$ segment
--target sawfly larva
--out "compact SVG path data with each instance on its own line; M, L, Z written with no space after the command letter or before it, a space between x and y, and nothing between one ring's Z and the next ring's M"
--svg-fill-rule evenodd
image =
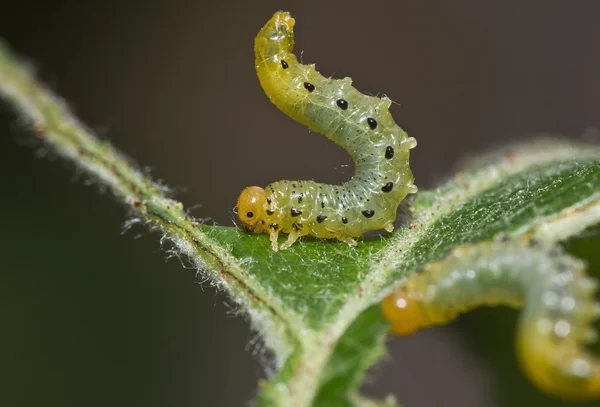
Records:
M538 242L525 244L519 239L510 242L498 241L461 246L453 250L445 259L429 265L409 278L402 287L389 295L382 303L382 312L396 334L407 335L423 328L448 323L460 314L481 306L504 305L522 309L517 334L517 352L520 363L527 376L541 389L550 394L567 399L600 399L600 359L584 347L596 338L593 323L600 312L595 297L597 282L586 276L584 262L566 254L557 247L548 247Z
M325 136L348 151L355 165L355 173L349 181L339 186L322 184L312 181L277 181L264 188L254 186L244 189L239 196L237 205L238 215L243 225L253 233L269 233L273 250L289 248L300 236L311 235L321 238L334 238L356 246L356 238L368 231L380 229L392 231L399 203L409 194L417 191L409 164L409 150L416 146L416 141L396 125L389 111L391 100L386 97L381 98L364 95L352 87L350 78L336 80L324 77L316 71L314 65L301 65L293 53L294 39L294 19L286 12L277 12L260 31L255 40L255 64L260 83L270 100L281 110L296 121ZM279 247L277 241L280 232L289 234L286 242Z

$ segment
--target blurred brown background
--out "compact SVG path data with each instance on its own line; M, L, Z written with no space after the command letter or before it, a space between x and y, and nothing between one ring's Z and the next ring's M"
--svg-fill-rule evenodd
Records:
M280 178L340 182L352 174L345 152L278 113L261 91L253 69L253 37L276 9L287 9L297 18L297 49L325 75L351 76L357 89L374 94L385 93L398 103L392 109L398 123L420 142L411 157L419 188L429 187L450 175L459 157L542 131L578 138L587 127L600 127L600 2L591 0L330 1L220 1L208 2L149 0L146 4L122 1L1 1L0 35L36 66L41 78L68 100L81 119L175 189L177 198L189 206L198 205L191 214L231 226L236 196L245 185L263 185ZM108 195L86 186L90 179L59 160L38 159L48 151L29 148L32 141L6 106L0 104L0 212L0 406L241 406L254 397L257 380L265 375L259 363L264 354L244 320L233 316L224 296L196 279L192 270L184 271L177 259L164 262L157 236L140 227L121 234L126 212ZM466 318L470 334L463 335L459 324L392 342L393 362L375 369L365 391L376 396L394 392L406 406L567 406L539 395L519 375L512 352L514 313L494 309Z

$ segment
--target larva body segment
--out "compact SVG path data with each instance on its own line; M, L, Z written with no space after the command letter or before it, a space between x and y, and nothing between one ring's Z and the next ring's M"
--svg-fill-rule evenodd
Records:
M522 367L526 374L539 388L552 395L567 399L583 400L600 398L600 359L585 349L585 345L593 341L595 337L592 324L598 315L598 305L595 300L596 282L586 277L584 263L561 252L556 248L526 246L520 240L513 242L489 242L456 248L445 260L430 265L406 281L402 288L389 295L382 303L382 312L392 325L392 331L400 335L407 335L419 329L449 322L459 314L483 305L505 305L522 309L517 334L517 352Z
M279 232L289 233L288 239L280 248L287 249L299 236L312 235L322 238L335 238L353 245L357 244L354 239L371 230L383 229L392 231L398 205L408 194L416 192L413 176L409 167L409 151L417 142L396 125L388 109L391 103L389 99L363 95L352 87L350 78L336 80L323 77L310 65L300 64L293 53L294 39L293 33L294 19L286 12L277 12L261 30L255 40L255 64L260 83L270 100L281 110L295 120L322 134L348 151L354 163L356 174L347 182L340 186L322 184L311 181L280 181L270 184L262 191L257 187L250 187L243 191L238 200L238 214L243 224L254 233L270 232L273 250L278 250L277 238Z

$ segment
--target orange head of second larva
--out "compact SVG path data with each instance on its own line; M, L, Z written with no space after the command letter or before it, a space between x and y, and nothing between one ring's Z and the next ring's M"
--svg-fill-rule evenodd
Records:
M268 229L264 219L266 211L266 194L263 188L256 186L252 186L244 189L240 194L237 204L237 208L238 216L244 227L254 233L261 233Z
M403 336L412 334L420 329L429 325L426 315L419 302L415 299L403 289L399 289L387 296L383 301L381 305L382 312L385 318L390 322L392 331L397 335Z

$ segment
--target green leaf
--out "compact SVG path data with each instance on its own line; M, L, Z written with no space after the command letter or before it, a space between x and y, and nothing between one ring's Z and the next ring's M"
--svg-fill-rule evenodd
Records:
M408 225L397 229L394 233L360 241L356 248L332 241L304 239L285 251L273 252L266 235L252 235L236 228L200 225L188 216L180 203L168 198L165 188L149 179L111 146L98 140L75 119L65 104L40 84L9 51L6 46L0 45L0 95L18 110L33 131L59 154L75 163L113 191L132 213L172 241L179 252L188 256L200 271L231 296L249 316L252 323L274 355L273 375L261 385L258 405L307 406L311 405L352 406L395 405L392 399L381 402L361 398L357 391L367 370L386 353L382 344L389 328L379 312L379 302L390 290L401 285L406 277L428 263L439 259L456 245L484 241L503 235L517 236L527 234L550 243L561 242L581 234L600 222L600 149L556 140L540 140L484 155L439 189L421 192L407 204L411 215Z

